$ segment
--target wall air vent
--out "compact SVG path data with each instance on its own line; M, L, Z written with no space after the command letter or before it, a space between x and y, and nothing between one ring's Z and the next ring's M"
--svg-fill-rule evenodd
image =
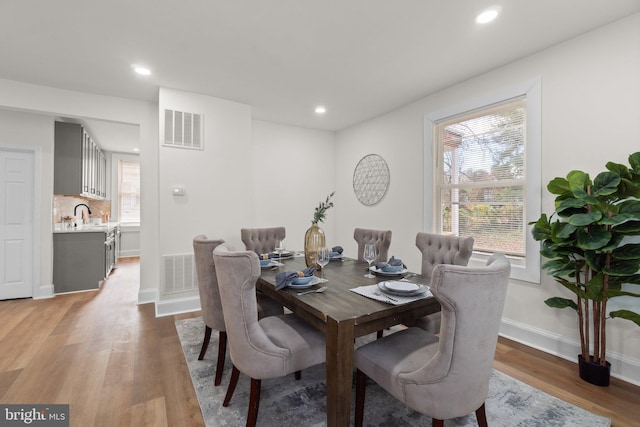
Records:
M163 146L167 146L181 148L196 149L203 150L203 122L202 115L198 114L167 109L164 109L164 141Z
M194 255L192 254L186 254L168 255L162 256L163 260L163 295L195 290L198 289L197 285L194 260Z

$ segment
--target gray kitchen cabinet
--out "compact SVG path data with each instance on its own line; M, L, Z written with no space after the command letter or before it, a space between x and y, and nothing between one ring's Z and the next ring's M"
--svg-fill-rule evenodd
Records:
M105 243L106 235L104 231L98 232L85 232L53 233L53 253L54 257L53 270L53 285L56 293L98 289L101 281L105 278L107 251Z
M103 153L92 138L80 124L61 122L55 122L54 153L54 194L61 195L79 195L95 199L106 199L106 159Z

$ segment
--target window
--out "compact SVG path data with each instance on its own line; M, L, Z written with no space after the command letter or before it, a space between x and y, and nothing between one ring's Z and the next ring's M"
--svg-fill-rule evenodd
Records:
M425 165L433 165L433 171L425 174L425 203L432 203L432 222L425 216L425 224L433 223L432 229L437 233L475 237L473 262L484 262L493 252L502 252L508 256L512 265L512 278L540 283L540 265L539 244L532 239L528 223L540 216L541 191L540 162L540 82L536 81L521 86L499 91L494 94L426 116L425 125Z
M140 164L138 161L118 160L118 210L119 222L124 223L140 223Z
M525 166L526 100L520 99L505 104L480 110L436 123L435 128L439 168L436 178L436 194L439 210L436 219L440 233L474 237L474 250L487 253L500 252L519 257L525 256L525 240L526 224L524 216Z

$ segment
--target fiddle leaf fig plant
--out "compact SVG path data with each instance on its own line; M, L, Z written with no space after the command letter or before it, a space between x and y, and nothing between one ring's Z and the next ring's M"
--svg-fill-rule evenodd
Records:
M640 293L632 292L626 288L639 288L640 280L640 242L640 238L632 238L640 235L640 151L628 157L630 167L612 162L606 164L607 171L601 172L592 181L588 173L577 170L569 172L565 178L554 178L547 186L548 191L555 196L555 210L549 218L545 213L531 225L534 239L541 242L540 254L548 260L541 267L562 286L575 294L574 298L557 297L549 298L544 302L551 308L571 308L577 312L582 356L584 360L606 366L606 322L608 317L629 320L640 326L640 314L631 310L622 309L607 313L607 303L609 299L623 296L640 297Z

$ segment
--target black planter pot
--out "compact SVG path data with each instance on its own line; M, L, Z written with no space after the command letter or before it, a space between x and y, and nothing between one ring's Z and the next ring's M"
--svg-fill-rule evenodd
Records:
M609 386L611 365L608 361L605 367L597 363L593 363L592 360L587 361L580 355L578 355L579 371L580 378L589 383L599 386Z

